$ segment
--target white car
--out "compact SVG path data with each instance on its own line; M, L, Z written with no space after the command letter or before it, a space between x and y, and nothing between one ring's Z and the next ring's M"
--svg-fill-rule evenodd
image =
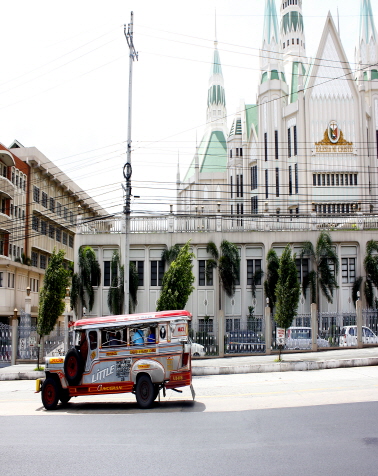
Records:
M357 346L357 325L353 326L346 326L342 328L340 332L340 336L339 345L345 347L353 346ZM378 338L374 332L370 328L363 326L362 329L362 344L378 344Z
M311 349L312 343L312 331L311 327L291 327L287 329L286 336L285 349L294 349L298 350L303 349ZM327 340L323 339L318 336L317 339L317 343L318 347L329 347L329 343Z
M189 340L191 347L191 355L197 357L201 357L205 356L206 352L204 346L200 344L193 342L190 338Z

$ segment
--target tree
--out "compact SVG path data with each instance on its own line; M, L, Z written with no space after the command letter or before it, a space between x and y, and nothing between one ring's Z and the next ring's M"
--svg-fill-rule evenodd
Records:
M169 265L176 259L180 251L180 244L176 244L171 247L164 250L163 251L161 256L161 260Z
M313 262L314 269L304 278L302 283L304 296L306 299L306 292L308 287L310 287L311 303L317 303L319 294L318 289L322 291L328 302L332 303L334 290L338 288L336 277L338 272L339 266L338 257L329 232L322 231L319 236L316 244L316 248L313 247L312 243L308 241L303 244L301 254L301 258L305 255L309 255Z
M54 247L44 278L44 283L39 295L39 304L37 324L37 331L40 341L42 337L51 333L59 317L63 314L65 307L64 299L66 294L66 289L69 284L69 273L64 267L64 259L65 251L59 250L57 254ZM38 368L39 366L39 346L38 348Z
M275 294L278 278L279 263L279 259L274 249L270 249L267 254L267 278L264 282L264 289L266 297L269 298L269 306L271 310L272 314L276 303L276 294Z
M378 242L374 240L367 241L365 260L364 258L364 267L366 275L365 288L365 296L368 307L373 308L374 306L374 290L373 286L378 287L378 255L375 253L378 253Z
M185 306L190 295L194 289L193 284L195 278L192 271L193 266L192 261L194 254L188 250L190 241L188 241L180 250L176 259L172 261L168 271L164 274L161 293L157 303L156 311L169 310L184 309Z
M206 273L208 277L214 268L218 268L219 276L220 281L228 297L232 297L235 293L235 288L236 284L239 280L240 274L240 262L239 251L236 245L223 239L220 246L220 254L218 251L217 247L212 241L208 243L206 250L213 258L206 261Z
M112 255L111 268L111 286L108 293L108 297L107 301L110 312L114 315L118 315L123 313L124 299L124 266L121 264L119 250L115 250ZM135 264L131 261L129 264L129 312L132 313L135 309L137 301L137 293L139 282L139 276Z
M290 245L287 245L279 261L278 280L276 288L276 311L274 319L279 327L286 329L290 327L293 320L296 315L300 296L300 286L297 274L295 259L295 253L292 257ZM279 361L281 358L281 345L280 350Z
M94 291L93 287L99 285L101 280L101 270L94 251L90 246L86 246L79 249L78 258L79 272L74 274L72 277L71 292L71 306L77 313L77 307L80 301L82 307L87 307L90 312L92 310L94 303ZM88 296L88 306L86 296Z
M113 252L111 264L111 286L109 290L108 295L107 301L109 309L112 314L117 315L122 314L124 301L124 266L121 266L120 261L120 256L118 250L114 250Z

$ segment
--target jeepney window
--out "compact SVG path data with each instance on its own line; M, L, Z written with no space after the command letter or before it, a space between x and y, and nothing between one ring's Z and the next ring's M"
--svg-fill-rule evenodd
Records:
M97 349L97 331L90 331L89 334L90 350L94 350Z
M109 329L102 331L102 346L106 347L123 346L127 345L127 341L125 337L127 334L122 329L116 328L114 329Z

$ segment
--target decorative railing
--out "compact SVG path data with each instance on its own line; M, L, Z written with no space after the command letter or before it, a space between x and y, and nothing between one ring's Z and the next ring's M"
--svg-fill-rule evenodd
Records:
M5 361L7 362L11 360L12 338L12 326L6 324L0 323L0 362L4 362Z
M180 215L171 214L160 216L130 216L130 233L177 233L212 232L294 231L345 230L356 231L366 229L378 229L378 215L340 215L336 216L330 215L321 216L317 215L278 215L265 215L236 217L235 215ZM77 225L77 234L125 233L125 220L123 214L115 217L86 221L79 221Z

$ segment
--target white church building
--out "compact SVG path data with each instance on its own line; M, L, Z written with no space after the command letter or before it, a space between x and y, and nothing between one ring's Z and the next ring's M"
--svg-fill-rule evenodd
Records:
M328 14L318 48L312 61L307 57L303 0L265 0L264 30L260 53L260 82L250 94L257 97L256 104L241 102L232 121L231 129L227 128L226 92L219 53L215 43L206 110L207 124L202 138L195 150L191 165L183 175L177 172L177 210L160 217L131 217L130 260L138 263L139 281L137 312L153 311L160 291L162 272L161 253L167 247L190 240L194 256L195 289L186 307L194 315L193 326L199 326L208 318L213 322L215 333L219 317L226 319L228 329L237 329L246 322L249 306L254 306L257 317L263 315L265 299L262 283L257 286L256 298L252 297L250 276L255 270L261 268L266 272L266 254L273 247L279 255L289 242L298 256L303 242L310 241L315 244L321 230L330 231L340 261L339 284L332 304L321 298L320 310L331 312L353 312L352 286L358 276L364 276L363 263L367 242L372 239L378 240L378 39L370 0L361 0L360 33L356 48L355 69L351 69L332 16ZM206 252L206 244L211 240L219 246L222 240L233 242L239 247L241 262L240 282L232 299L220 292L216 277L209 281L204 278L204 265L209 256ZM76 246L91 245L95 250L103 270L107 267L114 249L119 249L122 255L125 248L125 235L121 217L78 224ZM97 290L93 315L109 314L107 299L110 281L104 279ZM305 257L297 262L299 277L311 270L311 260ZM306 299L302 294L298 311L302 314L310 313L310 294Z

